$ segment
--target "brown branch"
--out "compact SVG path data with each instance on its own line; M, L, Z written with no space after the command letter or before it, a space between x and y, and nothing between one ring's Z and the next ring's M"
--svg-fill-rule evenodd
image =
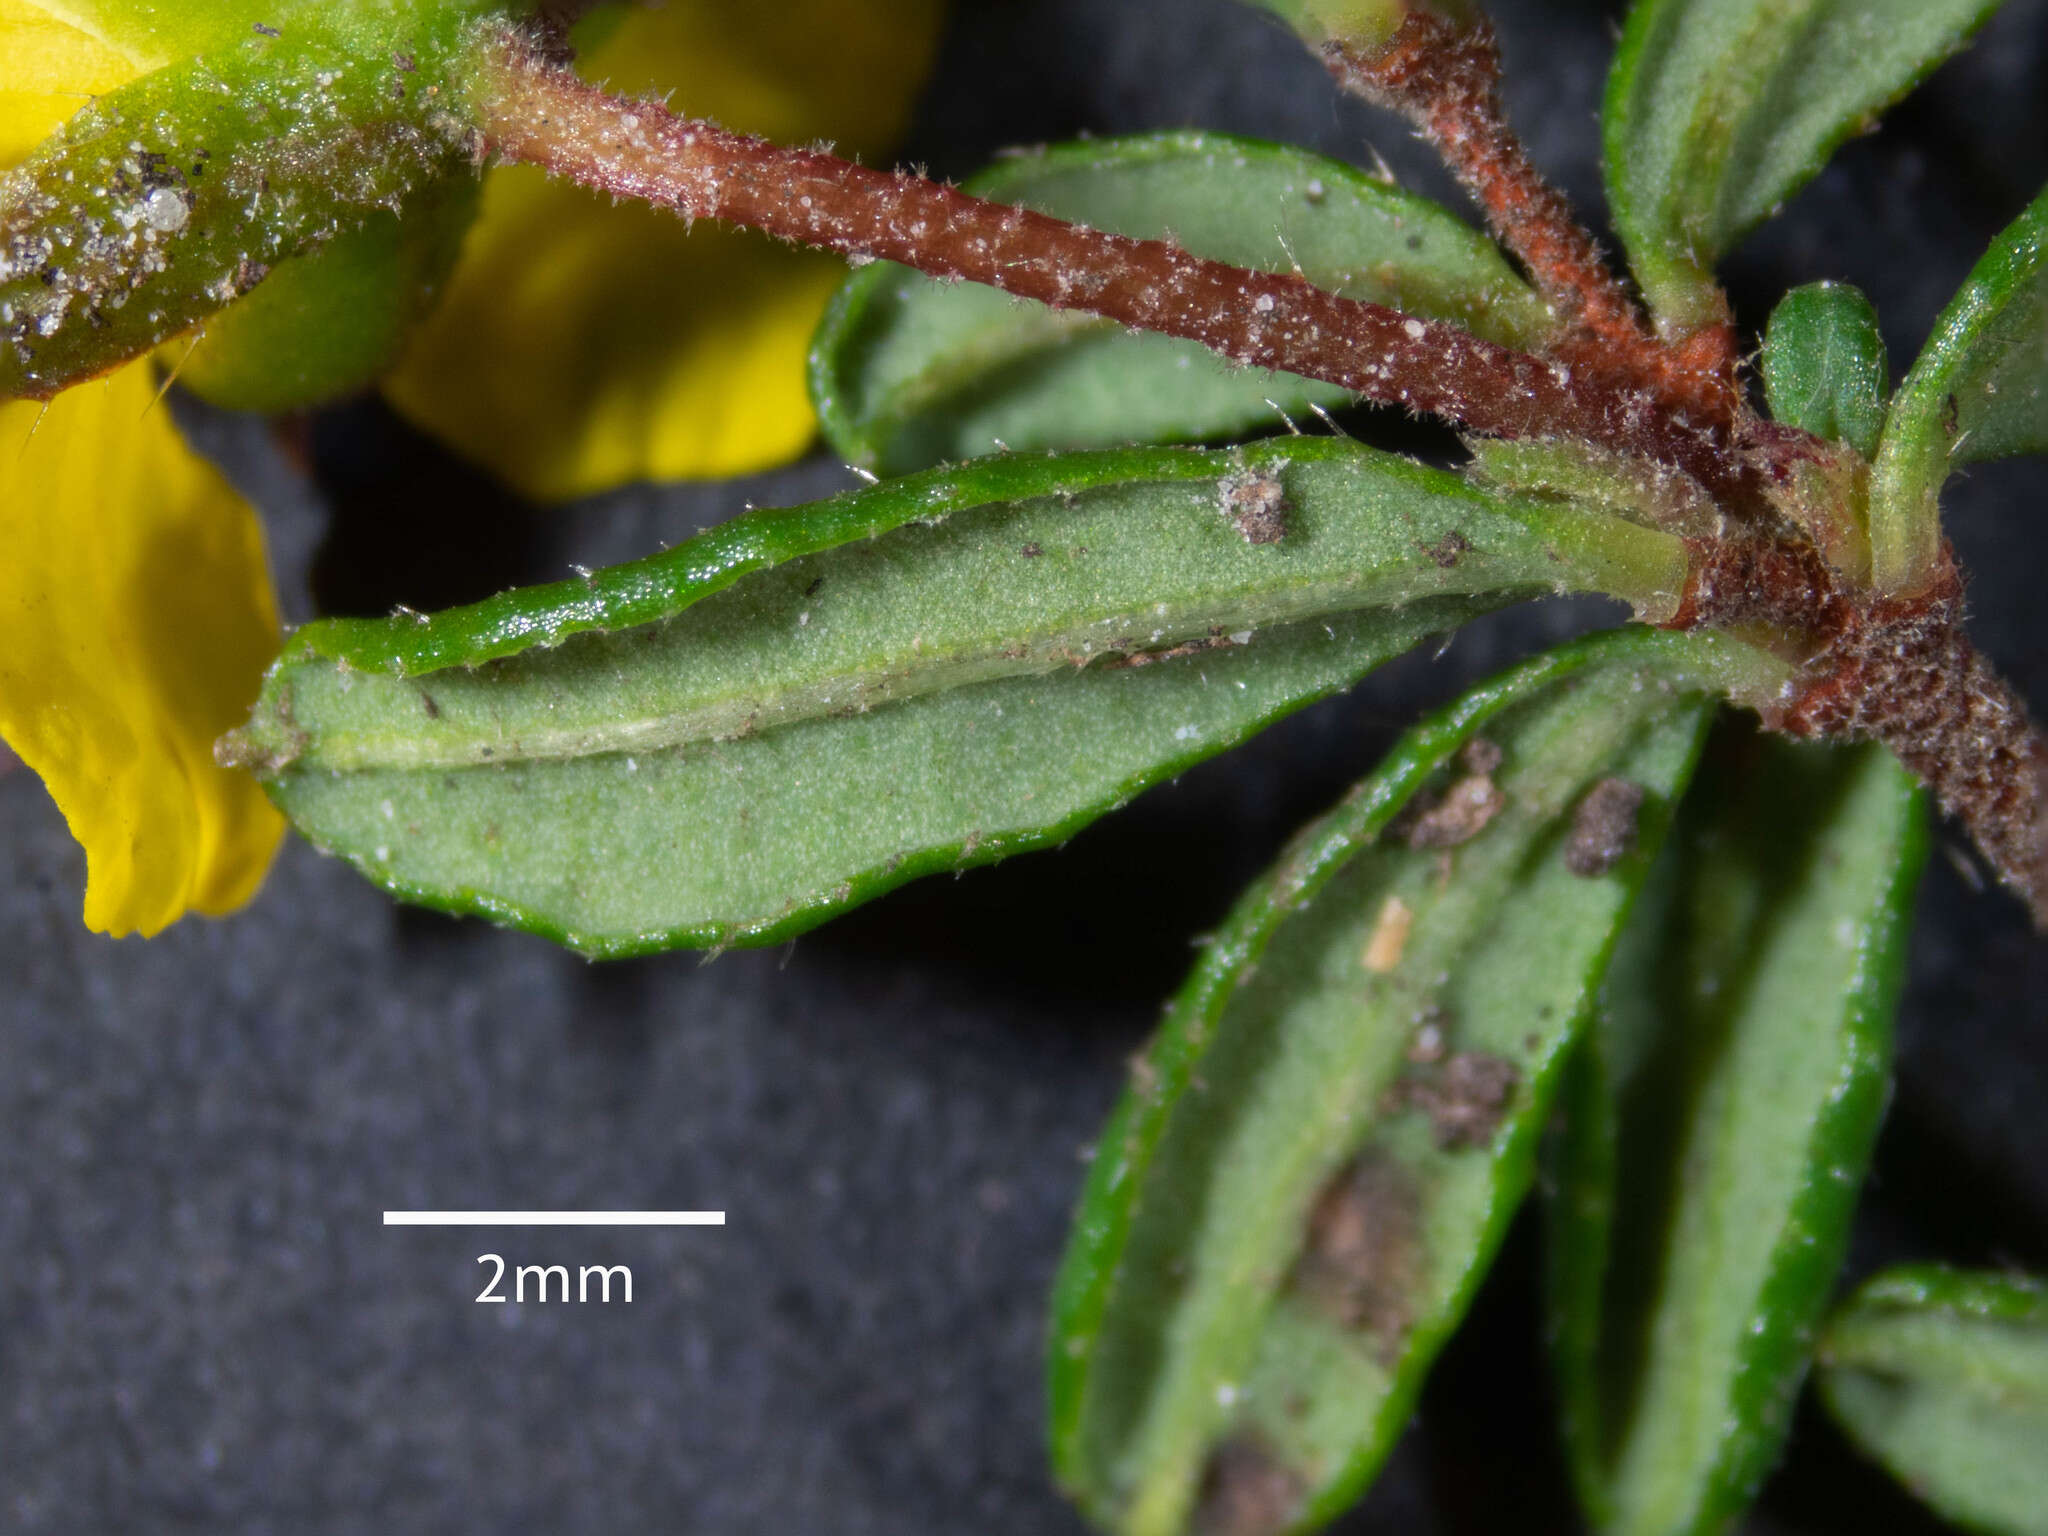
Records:
M1386 44L1368 50L1333 41L1323 49L1327 66L1342 88L1406 116L1435 148L1484 210L1497 239L1522 261L1545 300L1580 335L1560 351L1576 362L1589 355L1624 364L1654 392L1695 412L1732 420L1739 408L1732 326L1707 327L1669 348L1656 337L1561 193L1544 181L1506 120L1500 96L1500 56L1490 24L1456 22L1423 10L1413 10Z
M1852 620L1813 661L1809 681L1776 725L1792 733L1835 740L1879 740L1934 792L1943 809L1961 821L2003 882L2028 903L2037 927L2048 932L2048 744L2018 695L1975 650L1964 630L1962 585L1946 542L1935 586L1922 597L1880 600L1855 608Z
M1695 546L1692 578L1669 628L1712 626L1754 630L1804 652L1792 694L1762 711L1768 727L1802 738L1879 741L1933 791L1943 810L1960 820L2003 882L2029 905L2037 927L2048 932L2048 744L2020 697L1975 650L1965 631L1962 587L1950 547L1945 545L1937 583L1927 595L1907 599L1850 597L1813 547L1745 536Z
M1733 496L1754 483L1752 471L1729 452L1727 418L1679 408L1593 364L1538 358L1480 340L1456 326L1333 295L1292 274L1264 273L1199 258L1167 242L1114 235L975 197L917 176L871 170L825 153L790 149L674 115L658 103L615 98L537 53L516 33L490 48L476 95L488 147L504 158L533 163L602 190L840 252L855 260L889 259L944 280L972 280L1058 308L1089 312L1130 327L1194 340L1236 362L1336 383L1373 401L1440 416L1469 432L1511 438L1567 435L1677 465L1717 492Z

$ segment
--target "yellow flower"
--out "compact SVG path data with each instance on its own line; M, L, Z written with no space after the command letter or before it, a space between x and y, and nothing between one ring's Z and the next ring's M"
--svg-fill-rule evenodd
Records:
M86 924L109 934L155 933L189 909L216 915L243 903L261 882L284 825L249 776L214 765L211 742L243 718L279 636L259 526L249 506L180 439L145 360L51 401L0 405L0 737L41 776L87 854ZM833 260L623 207L517 167L487 175L482 210L440 307L386 387L398 408L533 496L569 496L638 478L728 474L767 466L802 451L815 430L803 383L807 339L841 270ZM677 107L788 142L832 137L847 151L876 151L897 136L930 57L942 0L787 0L773 7L679 0L641 10L604 7L578 30L587 73L621 91L675 91ZM45 0L0 0L0 170L16 163L79 106L242 22L239 0L209 0L188 10Z
M88 856L85 923L103 932L154 934L188 909L221 914L253 895L279 840L283 825L250 776L215 766L212 742L244 717L279 637L257 518L212 467L188 448L159 404L152 366L143 361L59 395L46 412L33 401L0 405L0 734L42 778Z
M215 766L211 743L245 714L277 643L278 626L257 518L214 469L187 447L161 405L151 364L139 361L51 401L0 404L0 736L43 780L87 854L86 924L108 934L155 933L190 908L211 914L231 910L255 891L284 826L250 777ZM15 163L94 93L117 87L156 61L131 55L23 0L0 0L0 169Z

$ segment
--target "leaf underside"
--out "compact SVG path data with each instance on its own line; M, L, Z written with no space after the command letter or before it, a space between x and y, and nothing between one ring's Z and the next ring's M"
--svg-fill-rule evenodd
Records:
M1924 1266L1889 1271L1866 1284L1831 1320L1822 1344L1819 1383L1829 1408L1857 1443L1949 1521L1994 1536L2044 1536L2048 1528L2048 1339L2048 1288L2037 1279Z
M1997 6L1999 0L1639 0L1632 8L1608 83L1602 118L1609 202L1632 265L1657 315L1682 331L1723 318L1711 274L1715 262L1747 231L1807 182L1846 138L1873 125L1876 116L1964 42Z
M1879 748L1838 749L1794 744L1730 725L1717 734L1608 974L1604 1007L1569 1075L1549 1191L1552 1333L1569 1452L1584 1503L1600 1530L1631 1535L1721 1531L1746 1505L1778 1454L1838 1265L1888 1090L1891 1034L1915 883L1925 847L1924 812L1912 778Z
M1612 585L1617 548L1676 591L1678 541L1615 519L1592 549L1587 518L1551 503L1485 494L1454 476L1336 439L1299 439L1216 453L1172 450L992 461L727 525L651 560L428 618L311 625L286 649L234 750L266 771L274 799L307 835L401 896L530 928L597 955L775 940L906 879L1062 839L1103 811L1486 607L1570 585Z
M1404 1425L1429 1362L1460 1317L1531 1175L1535 1143L1560 1066L1591 1005L1610 944L1688 775L1706 718L1714 648L1696 638L1633 631L1556 650L1473 692L1415 732L1328 817L1304 831L1222 925L1143 1058L1099 1145L1056 1290L1049 1366L1054 1460L1062 1482L1105 1528L1148 1536L1190 1528L1247 1533L1314 1528L1360 1494ZM1588 790L1610 778L1632 787L1625 835L1606 860L1571 868ZM1446 837L1414 830L1453 805L1494 807ZM1499 755L1458 760L1460 748L1482 734Z

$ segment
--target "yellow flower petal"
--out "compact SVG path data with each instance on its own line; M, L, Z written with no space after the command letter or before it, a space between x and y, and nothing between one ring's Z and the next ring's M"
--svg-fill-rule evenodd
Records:
M139 64L124 53L30 0L0 0L0 169L17 163L94 95L113 90L142 72Z
M683 225L671 216L622 205L524 166L488 173L482 212L442 302L385 388L399 410L533 497L562 499L637 479L721 476L764 468L800 453L815 431L803 374L810 335L844 267L836 258L779 247L752 233ZM675 109L791 144L831 138L846 153L876 154L900 135L935 42L941 0L787 0L770 6L674 1L665 8L596 16L581 71L623 93L670 91Z
M219 915L254 894L284 826L249 775L215 766L212 741L244 718L279 637L260 529L252 511L211 466L187 448L162 406L147 362L59 394L44 414L34 401L0 405L0 736L42 777L88 857L85 923L109 934L156 933L188 908Z

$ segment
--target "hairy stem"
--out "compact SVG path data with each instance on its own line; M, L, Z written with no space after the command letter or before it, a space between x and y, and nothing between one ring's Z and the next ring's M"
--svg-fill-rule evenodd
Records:
M1693 582L1669 627L1711 626L1756 631L1805 646L1800 675L1787 695L1762 709L1767 726L1803 738L1880 741L1934 793L1942 808L1964 825L2001 880L2029 906L2037 927L2048 932L2048 743L2017 694L1974 649L1965 631L1962 587L1951 550L1944 544L1935 585L1927 595L1904 599L1849 596L1813 547L1744 537L1696 549Z
M1726 451L1729 421L1719 413L1673 408L1649 395L1635 376L1604 371L1595 360L1538 358L1483 341L1458 327L1334 295L1292 274L1264 273L1199 258L1169 243L1108 234L1031 211L986 201L914 175L877 171L816 151L790 149L675 115L658 103L614 98L531 48L520 34L498 34L486 47L475 89L481 125L490 149L504 158L532 163L599 189L866 260L894 260L941 279L976 281L1057 309L1081 310L1136 328L1194 340L1237 362L1336 383L1370 400L1442 417L1470 432L1509 438L1568 435L1675 465L1717 492L1734 495L1753 482L1750 467Z
M1669 347L1656 337L1561 193L1546 182L1507 123L1501 101L1499 49L1490 24L1457 22L1425 10L1411 11L1390 40L1370 49L1333 41L1323 49L1326 64L1342 88L1406 116L1431 143L1485 211L1496 238L1519 258L1554 311L1580 333L1577 351L1627 363L1659 396L1695 412L1731 419L1739 409L1732 327L1710 327Z
M2037 927L2048 930L2048 744L2016 693L1975 650L1963 629L1961 585L1945 545L1937 588L1925 599L1879 601L1864 608L1813 664L1813 679L1782 724L1799 735L1881 741L1934 792L1943 809L1963 822L2003 883L2028 903Z

